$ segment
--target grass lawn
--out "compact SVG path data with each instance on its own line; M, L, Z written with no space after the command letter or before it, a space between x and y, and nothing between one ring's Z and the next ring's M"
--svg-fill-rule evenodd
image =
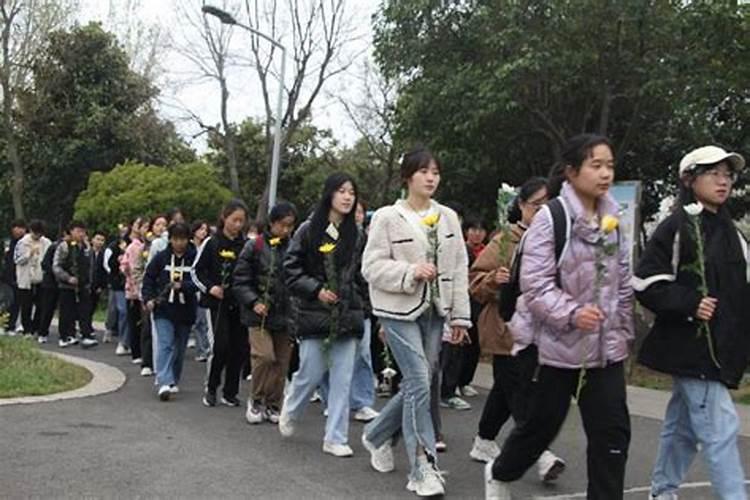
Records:
M45 395L75 389L86 385L92 378L92 374L84 368L66 362L41 352L34 339L26 339L19 337L10 337L2 336L0 340L0 398Z
M653 389L670 391L672 386L671 377L665 375L648 369L635 363L628 379L628 384ZM730 391L735 402L741 404L750 404L750 382L746 379L736 391Z

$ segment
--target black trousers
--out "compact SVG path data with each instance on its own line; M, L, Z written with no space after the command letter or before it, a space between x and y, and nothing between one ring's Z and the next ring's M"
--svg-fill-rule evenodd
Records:
M9 315L9 319L7 329L10 331L15 331L20 309L19 305L19 301L18 294L19 290L15 284L11 285L13 292L13 300L10 306L8 311Z
M472 326L468 331L471 342L463 346L462 353L463 357L457 381L458 387L463 387L471 384L474 378L480 356L480 348L479 343L478 330L476 326ZM476 319L473 324L476 325Z
M42 287L40 290L40 306L39 335L46 338L49 334L49 329L57 307L59 298L59 290L55 287Z
M465 345L456 345L443 341L440 356L440 360L442 375L441 380L440 397L445 400L450 398L455 395L455 389L459 386L459 382L463 369L465 358Z
M239 391L240 376L241 368L249 353L247 330L240 321L239 309L235 306L222 302L219 306L210 308L209 323L209 328L212 344L212 351L208 363L208 373L207 390L214 393L222 382L222 374L224 371L223 392L224 397L236 397Z
M481 439L492 440L496 439L502 427L512 415L514 422L518 425L524 421L526 417L528 404L534 384L531 383L537 363L537 351L536 346L532 345L521 351L517 356L505 355L493 355L493 385L488 396L480 419L478 435Z
M137 299L127 299L127 316L128 324L131 335L131 339L130 343L132 360L142 358L141 345L142 320L143 318L141 301Z
M93 330L90 319L90 294L84 292L80 293L71 289L60 289L59 296L60 308L59 325L60 339L66 339L75 336L75 324L77 320L82 337L91 339Z
M624 370L623 363L619 362L603 368L587 369L585 385L581 393L579 407L587 440L587 463L588 479L587 498L591 500L614 500L623 498L624 476L630 438L630 421L626 400ZM578 381L579 370L540 366L528 408L526 419L515 427L502 447L502 454L493 462L492 473L494 478L506 482L517 480L532 466L557 435L566 418Z
M17 293L17 297L19 304L21 319L21 323L25 334L34 334L38 333L40 320L40 285L32 285L30 289L18 289Z
M140 347L140 352L142 360L141 366L142 368L147 367L153 369L154 367L153 339L152 335L153 331L153 325L151 319L151 314L146 310L142 308L141 313Z

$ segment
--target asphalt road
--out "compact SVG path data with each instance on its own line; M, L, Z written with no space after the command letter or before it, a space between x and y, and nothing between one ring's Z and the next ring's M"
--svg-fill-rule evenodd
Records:
M0 498L323 498L416 498L405 489L407 469L404 448L396 448L396 472L381 475L370 469L368 455L359 444L362 424L352 422L349 439L356 456L344 460L321 453L324 420L318 404L311 404L294 438L283 440L273 425L250 426L244 422L244 408L203 407L200 398L205 365L188 360L181 393L168 403L158 402L153 389L153 378L142 378L127 358L115 357L111 343L85 352L77 347L66 349L65 353L86 357L118 367L128 375L127 383L117 392L97 397L48 403L0 407ZM443 415L448 451L440 456L440 465L447 473L447 498L483 498L482 465L467 458L486 392L477 397L469 400L475 408L466 412L444 410ZM586 498L585 445L580 419L574 407L553 449L567 460L568 469L554 486L542 486L533 470L513 486L515 498ZM650 418L632 417L633 430L626 478L627 498L647 498L647 488L661 423ZM681 493L680 499L712 498L703 464L696 462L687 481L697 484ZM750 439L742 438L740 445L748 473Z

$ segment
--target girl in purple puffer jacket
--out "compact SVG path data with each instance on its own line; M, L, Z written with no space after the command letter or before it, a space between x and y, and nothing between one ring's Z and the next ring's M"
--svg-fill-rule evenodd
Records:
M532 379L527 420L513 430L502 448L502 453L485 471L487 498L510 498L509 482L519 479L555 438L565 420L572 396L577 396L587 440L588 499L622 499L625 468L630 436L630 424L626 398L623 361L628 357L628 343L633 337L631 273L626 242L617 227L618 205L608 191L614 179L613 149L605 137L586 134L572 138L566 145L557 171L564 181L558 200L568 221L564 247L556 260L555 223L549 205L538 212L523 242L520 281L521 292L510 328L515 341L514 353L533 343L539 348L539 366Z

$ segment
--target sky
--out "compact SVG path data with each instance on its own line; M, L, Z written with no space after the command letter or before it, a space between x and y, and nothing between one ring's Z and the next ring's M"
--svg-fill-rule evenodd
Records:
M162 89L158 101L160 114L174 122L180 134L200 152L205 151L205 135L199 135L201 129L192 115L198 116L203 123L212 125L220 123L218 83L210 81L195 82L195 66L177 52L166 47L159 52L160 73L156 84ZM358 138L357 133L337 98L341 97L355 103L359 97L360 86L357 79L362 67L372 55L371 17L381 0L346 0L345 8L352 17L356 40L349 42L343 56L355 60L348 71L337 76L327 82L313 109L313 122L316 126L331 129L335 138L344 144L350 145ZM191 3L185 0L80 0L81 6L77 20L82 24L92 21L102 21L105 27L122 37L127 27L158 27L163 39L193 39L194 33L179 20L178 7ZM257 75L250 68L235 68L230 71L228 80L230 91L228 115L231 121L238 122L247 117L265 118ZM243 44L249 40L243 33L233 34L232 43L241 54ZM278 87L273 81L270 89L274 105ZM127 5L137 5L135 13L127 14ZM290 37L282 33L281 42L289 45ZM287 62L287 84L291 81L289 73L292 66ZM113 17L109 14L113 7L117 14ZM217 0L216 5L221 6L222 0ZM241 14L237 20L244 22Z

